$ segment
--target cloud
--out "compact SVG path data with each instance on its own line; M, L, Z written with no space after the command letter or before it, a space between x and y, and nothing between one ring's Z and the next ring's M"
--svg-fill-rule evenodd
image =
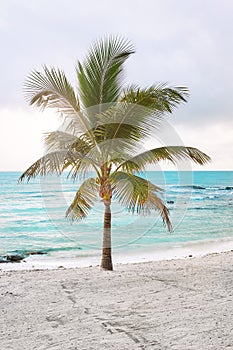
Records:
M42 156L43 156L43 133L55 130L59 127L60 123L57 116L50 112L45 112L43 113L15 108L17 109L0 109L0 114L1 120L4 120L4 124L0 129L0 137L1 159L0 167L1 171L10 170L12 171L17 170L24 170Z
M229 0L178 0L148 0L144 2L137 0L120 0L116 2L105 0L77 0L33 0L7 0L0 3L0 23L1 59L0 71L1 79L0 109L9 111L1 114L1 122L7 123L5 115L8 119L18 111L18 118L28 118L22 113L33 113L28 108L23 93L23 84L29 72L34 68L39 70L43 64L58 66L65 70L71 82L75 85L75 68L76 60L82 58L93 40L107 34L120 34L130 39L135 45L137 53L129 60L126 69L126 83L136 83L145 86L158 82L166 81L174 85L188 86L191 94L188 104L181 106L169 120L191 137L200 128L208 131L208 136L203 136L211 146L210 152L214 149L217 164L222 165L221 159L225 159L227 167L232 162L222 156L224 146L232 146L231 141L226 144L223 130L232 126L233 96L233 48L231 44L233 2ZM211 139L213 132L215 136L220 124L222 131L217 139L220 147L215 147ZM33 125L28 120L28 133L24 131L25 143L28 135L33 134ZM28 138L28 145L34 140Z
M205 125L205 128L201 125L196 125L195 127L191 127L187 125L181 124L175 126L175 129L180 136L184 144L188 146L196 147L206 153L211 157L212 161L201 170L226 170L224 169L233 170L233 159L232 155L233 147L233 121L229 122L225 122L219 121L218 123L214 124ZM198 166L193 166L193 169L202 169Z

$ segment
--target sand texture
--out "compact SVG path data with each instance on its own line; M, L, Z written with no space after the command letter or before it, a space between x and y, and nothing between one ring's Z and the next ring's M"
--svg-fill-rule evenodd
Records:
M209 350L233 349L233 252L218 254L214 254L200 258L122 265L116 265L113 272L100 271L98 267L36 271L0 271L0 348L9 350L14 349L35 350L83 350L110 349L127 350L148 349L171 350Z

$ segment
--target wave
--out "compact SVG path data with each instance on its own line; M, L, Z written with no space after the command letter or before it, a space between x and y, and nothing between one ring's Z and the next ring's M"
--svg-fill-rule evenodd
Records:
M189 210L212 210L210 211L215 210L219 209L219 207L217 206L213 206L215 207L191 207L186 209Z
M204 190L215 190L213 191L220 190L233 190L233 186L206 186L206 187L202 185L171 185L169 186L168 184L167 188L172 190L173 188L176 189L185 189Z

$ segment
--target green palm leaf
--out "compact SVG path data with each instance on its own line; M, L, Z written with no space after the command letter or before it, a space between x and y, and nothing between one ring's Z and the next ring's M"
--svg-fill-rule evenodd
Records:
M122 163L118 168L120 168L125 171L133 172L136 171L145 170L145 166L149 164L155 164L162 160L167 160L175 164L177 161L189 159L196 163L201 165L205 164L210 161L210 157L196 148L183 146L170 146L166 147L162 147L153 149L142 153L132 158L127 161Z
M75 167L75 169L80 168L81 164L84 169L83 161L87 171L91 166L93 167L96 165L94 160L89 157L78 152L63 150L59 150L61 151L56 151L48 153L44 156L39 159L34 163L20 176L19 181L23 181L26 178L28 182L30 179L35 177L39 175L40 176L44 176L54 174L60 175L66 169L71 166Z
M84 137L78 137L71 134L63 131L58 130L54 132L45 133L45 144L47 147L48 151L70 150L76 151L81 153L82 154L87 154L93 146L94 145L89 145L91 144L86 141Z
M60 175L62 171L62 167L64 163L66 155L67 155L67 151L55 151L57 152L52 152L47 154L39 159L34 163L20 176L19 180L20 182L24 180L26 178L28 182L31 178L34 178L39 175L41 176L45 176L49 174L56 174Z
M34 70L29 76L25 83L25 89L26 97L31 105L35 105L43 110L46 108L52 108L62 116L64 117L65 123L63 127L68 131L72 131L72 133L87 133L89 141L94 142L93 136L90 131L92 127L87 117L81 112L80 107L79 100L75 93L73 88L66 77L64 72L58 68L43 66L44 70L43 73Z
M76 115L80 110L79 101L71 85L66 77L65 73L61 70L53 67L49 68L46 65L42 68L44 69L43 73L39 72L35 70L31 73L25 83L25 89L26 97L31 105L35 105L43 110L46 108L54 108L58 110L66 115L71 114Z
M135 104L123 103L118 103L113 105L107 110L97 115L98 121L98 126L95 130L95 134L99 143L105 140L112 140L109 144L109 152L112 147L112 143L116 140L124 139L128 144L128 148L131 144L131 149L135 152L135 148L139 147L142 142L150 136L157 132L161 123L161 112L159 111L157 115L147 108ZM123 147L122 152L126 151Z
M116 197L123 206L127 207L129 211L134 212L147 214L154 210L160 211L159 212L167 226L170 232L172 228L169 217L169 212L167 208L158 194L162 192L162 189L156 186L147 180L135 175L119 171L112 174L110 178L111 179L114 192L113 192Z
M148 135L149 136L144 129L139 126L127 124L112 123L108 123L103 125L99 125L94 131L96 138L98 142L102 142L104 140L123 139L128 141L126 142L133 143L135 146L135 142L140 142L144 137L145 139Z
M127 41L119 37L110 37L106 39L98 41L92 46L88 54L82 64L78 60L77 75L79 83L80 96L85 109L91 106L100 105L103 107L103 104L116 102L120 95L122 87L122 79L123 65L126 60L134 51L132 45Z
M160 127L164 112L171 112L180 102L185 102L188 95L188 89L184 87L174 87L176 88L167 87L166 84L157 84L146 89L142 89L136 86L132 86L125 90L124 91L119 103L112 104L107 110L102 113L97 115L98 121L98 131L101 139L107 138L112 139L122 137L126 138L130 141L142 141L146 138L153 135Z
M153 85L145 89L143 89L135 85L133 85L124 90L121 98L121 102L126 102L131 104L135 104L143 106L153 111L170 112L182 102L187 102L187 98L189 95L188 89L185 87L169 87L164 83Z
M95 178L89 178L83 182L76 194L71 204L67 210L66 213L66 217L72 218L70 219L72 220L80 220L86 217L89 211L97 199L98 191L99 187Z

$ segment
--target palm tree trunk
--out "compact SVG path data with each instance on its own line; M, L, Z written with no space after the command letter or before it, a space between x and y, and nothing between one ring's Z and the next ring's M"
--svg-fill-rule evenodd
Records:
M111 208L109 203L104 203L105 205L104 224L103 236L102 255L101 268L107 270L113 270L112 260L111 251Z

